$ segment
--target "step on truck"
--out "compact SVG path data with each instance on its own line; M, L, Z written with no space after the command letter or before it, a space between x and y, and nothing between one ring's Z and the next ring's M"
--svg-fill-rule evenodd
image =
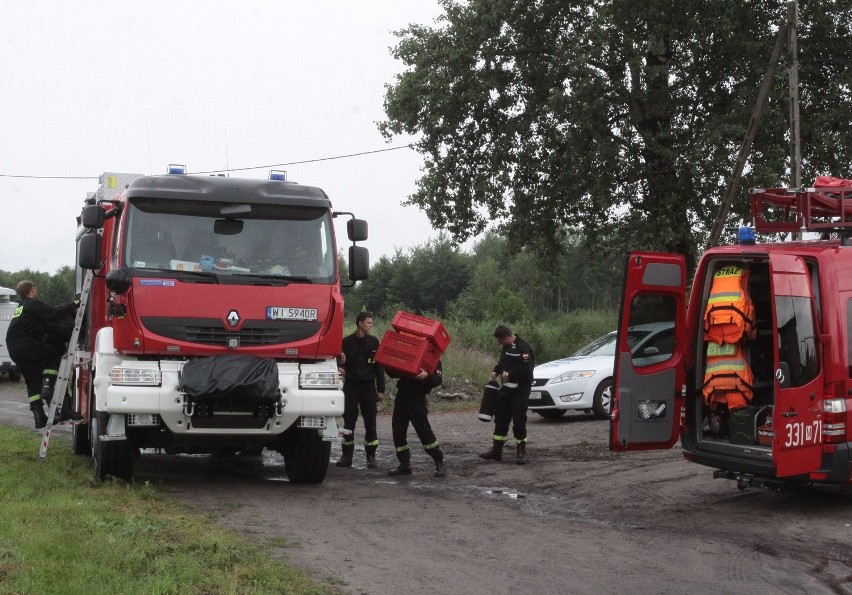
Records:
M715 469L714 477L735 480L740 490L751 486L778 489L790 482L852 483L852 242L852 181L829 187L751 189L751 227L741 228L737 245L710 248L701 256L687 297L685 260L682 255L642 252L629 253L626 260L615 368L615 396L610 428L610 449L618 451L670 448L679 441L686 459ZM664 361L645 365L634 360L626 340L628 327L649 322L673 322L676 342L672 355ZM785 233L815 237L803 240L755 242L754 230L783 238Z
M369 267L367 250L356 243L367 239L367 223L349 213L335 212L325 191L285 180L283 175L273 171L268 180L186 175L183 167L170 166L168 175L103 174L98 191L88 195L78 221L77 248L78 292L86 271L94 271L90 297L75 351L74 402L87 422L72 427L72 448L76 454L91 454L96 478L132 478L135 458L152 448L167 453L259 454L265 448L282 453L290 481L320 483L325 477L330 455L330 441L338 438L336 417L342 415L344 404L336 360L341 348L344 322L334 218L347 215L349 280L366 279Z

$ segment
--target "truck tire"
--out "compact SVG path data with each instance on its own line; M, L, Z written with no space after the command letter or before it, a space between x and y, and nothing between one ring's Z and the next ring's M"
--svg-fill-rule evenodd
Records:
M96 481L103 481L108 478L112 477L129 481L132 477L133 467L133 453L128 440L106 441L101 441L100 436L105 435L109 417L107 413L98 412L89 419L92 426L91 438L92 446L92 456L94 477Z
M330 458L331 446L329 441L323 441L316 429L297 429L293 428L288 440L289 444L284 450L285 470L291 483L321 483L326 475Z
M613 378L608 378L598 385L593 398L593 414L599 419L609 419L612 407L613 382Z
M89 424L81 422L73 425L71 429L72 433L72 451L74 455L91 456L91 444L92 446ZM90 394L89 400L93 405L93 400ZM93 411L91 403L88 411ZM77 407L77 411L81 410Z
M91 443L88 424L82 423L75 423L72 427L72 451L74 455L91 456Z

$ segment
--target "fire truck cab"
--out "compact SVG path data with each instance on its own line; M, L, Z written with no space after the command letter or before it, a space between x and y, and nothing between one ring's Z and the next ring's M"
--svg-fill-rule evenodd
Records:
M78 289L87 270L93 273L90 297L76 352L75 405L88 422L73 428L73 451L92 456L96 477L132 477L134 459L147 448L173 453L258 453L267 447L284 455L287 475L292 482L322 482L330 458L330 441L339 438L335 418L343 413L343 397L336 359L341 350L344 312L333 217L348 216L349 276L352 281L367 278L368 252L355 243L367 239L367 222L332 209L328 196L321 189L289 182L274 172L268 180L186 175L185 168L170 167L170 175L103 174L98 192L88 195L80 217L77 241Z
M758 232L819 232L820 239L756 244L752 228L743 228L738 245L708 249L699 260L688 298L685 260L681 255L641 252L630 253L626 261L615 371L615 391L610 430L610 449L618 451L670 448L679 440L686 459L715 469L713 476L735 480L740 490L750 486L779 488L788 482L821 482L841 484L852 482L852 276L852 185L826 188L751 190L752 223ZM708 397L708 386L714 375L707 363L714 351L708 348L706 314L710 302L714 277L726 268L748 270L746 290L753 304L755 334L738 342L745 360L728 360L729 368L748 367L748 384L741 390L746 406L720 406ZM648 365L634 361L626 341L627 327L647 322L674 322L676 346L670 359Z

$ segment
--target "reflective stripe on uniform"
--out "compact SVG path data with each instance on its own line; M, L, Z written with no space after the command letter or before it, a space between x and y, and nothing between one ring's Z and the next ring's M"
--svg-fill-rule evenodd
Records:
M366 441L364 442L364 446L378 446L379 444L379 439L372 441Z
M398 453L401 452L408 450L409 450L409 445L407 444L402 446L396 447L395 451Z
M424 449L428 450L431 449L437 448L440 445L438 441L436 439L436 441L428 445L424 445Z
M492 436L493 440L498 441L505 441L507 438L507 436L503 435L504 436L496 435L496 434Z

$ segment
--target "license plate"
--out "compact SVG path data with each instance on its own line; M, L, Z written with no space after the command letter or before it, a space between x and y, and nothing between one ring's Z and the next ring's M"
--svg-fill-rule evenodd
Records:
M530 400L540 400L542 397L541 393L537 392L531 392L530 395Z
M275 320L279 319L286 320L299 320L312 321L317 320L318 312L316 308L279 307L271 307L267 307L266 318L270 320Z

